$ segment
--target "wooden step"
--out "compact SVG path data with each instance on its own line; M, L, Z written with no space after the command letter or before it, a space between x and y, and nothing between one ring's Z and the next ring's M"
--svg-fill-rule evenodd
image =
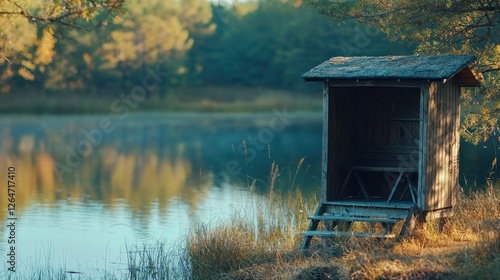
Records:
M409 209L416 205L412 202L408 201L395 201L387 202L384 198L383 200L377 201L355 200L351 200L333 201L323 202L324 205L338 206L359 207L385 208L390 208Z
M343 231L307 231L301 233L302 235L307 236L329 237L338 236L350 236L363 237L384 238L394 238L396 234L375 233L365 232Z
M408 230L410 222L417 209L414 203L408 201L400 202L389 202L382 200L343 200L345 201L321 202L313 216L309 216L310 222L309 229L301 234L304 236L301 246L301 251L307 250L313 237L353 236L371 238L393 238L397 236L391 233L393 224L400 220L405 220L399 236L404 236ZM367 222L374 222L385 223L386 232L382 233L349 231L348 229L335 231L333 230L317 230L320 223L328 221ZM329 225L324 225L328 228Z
M351 221L356 222L354 221L363 222L369 222L390 223L395 223L403 219L386 218L382 218L362 217L355 217L349 216L349 217L330 215L323 215L321 216L309 216L308 219L319 221Z
M410 203L387 203L364 201L341 201L337 202L324 202L324 213L331 213L337 216L344 217L371 217L376 216L377 218L390 219L406 219L408 212L415 205Z

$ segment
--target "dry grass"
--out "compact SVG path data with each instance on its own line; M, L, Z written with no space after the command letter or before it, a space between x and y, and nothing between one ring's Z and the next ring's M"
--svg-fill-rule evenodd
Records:
M455 214L441 230L437 221L428 222L424 227L418 228L410 238L399 242L395 240L377 240L353 238L344 238L315 243L316 250L309 257L298 253L301 238L300 234L307 226L306 212L311 213L317 201L305 201L300 192L290 193L284 197L274 194L254 207L256 213L235 213L234 218L225 224L213 227L201 225L193 233L188 242L188 253L192 266L192 279L458 279L498 279L500 272L500 186L490 187L485 190L476 192L469 195L462 194L455 209ZM328 252L322 246L327 243L332 246Z
M128 272L126 278L131 280L148 279L181 279L186 277L186 271L190 271L190 263L186 255L186 251L179 248L166 248L164 244L158 241L151 245L137 245L127 246Z
M275 194L269 199L256 202L257 205L249 205L243 206L247 211L236 212L231 220L224 224L213 226L203 224L197 225L187 243L188 252L192 266L192 279L217 279L224 277L231 279L259 279L258 275L266 275L269 269L279 271L285 264L296 261L299 257L298 250L301 241L300 232L304 230L307 225L307 213L309 209L316 206L316 200L306 201L298 189L284 197Z

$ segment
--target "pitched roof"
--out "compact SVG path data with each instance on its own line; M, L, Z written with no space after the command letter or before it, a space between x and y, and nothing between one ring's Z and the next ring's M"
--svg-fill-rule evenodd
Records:
M377 80L400 79L423 80L446 80L450 79L456 75L459 85L470 86L479 86L479 82L472 72L469 66L476 58L472 55L458 55L449 54L445 55L423 55L401 56L383 56L361 57L333 57L300 76L306 81L337 80Z

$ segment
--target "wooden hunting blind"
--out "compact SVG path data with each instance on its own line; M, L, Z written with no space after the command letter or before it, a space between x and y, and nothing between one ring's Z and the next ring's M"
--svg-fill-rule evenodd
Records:
M313 236L333 236L343 234L386 237L392 236L392 226L399 220L405 220L400 234L404 234L412 217L416 216L421 220L446 217L455 203L458 188L459 166L458 158L459 152L460 94L462 86L479 86L479 82L471 71L470 64L476 59L473 55L422 55L418 56L352 57L334 57L302 75L305 81L323 81L323 137L322 200L311 220L309 230L304 233L303 249L309 246ZM374 222L383 226L372 232ZM365 230L359 231L364 223L369 223ZM325 227L321 230L318 226L323 222ZM361 226L352 226L359 222Z

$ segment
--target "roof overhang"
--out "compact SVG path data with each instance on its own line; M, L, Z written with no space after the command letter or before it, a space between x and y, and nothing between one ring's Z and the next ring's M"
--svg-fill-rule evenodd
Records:
M457 55L450 54L446 55L425 55L403 56L383 56L361 57L334 57L315 67L301 76L306 81L319 81L332 80L373 81L378 80L387 81L391 80L402 81L441 81L446 82L452 79L460 86L471 86L476 87L480 85L478 78L473 73L471 64L475 61L475 57L471 55Z
M455 77L458 85L461 86L478 87L480 86L480 82L478 78L476 78L476 77L469 66L465 66L450 78L443 81L444 82Z

